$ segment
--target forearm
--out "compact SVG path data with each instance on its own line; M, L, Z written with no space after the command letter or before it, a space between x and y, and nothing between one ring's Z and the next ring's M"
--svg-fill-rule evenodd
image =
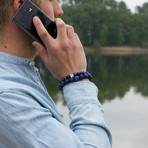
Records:
M103 111L101 105L98 100L97 97L97 93L98 91L96 87L93 83L82 81L84 82L79 82L71 84L68 85L64 87L64 92L65 98L67 102L69 110L69 114L71 119L71 123L70 127L75 133L79 138L82 143L84 143L85 147L89 147L106 148L110 148L111 142L111 135L104 121L103 115Z

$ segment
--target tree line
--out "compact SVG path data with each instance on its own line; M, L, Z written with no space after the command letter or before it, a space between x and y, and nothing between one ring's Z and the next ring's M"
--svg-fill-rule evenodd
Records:
M125 96L125 94L129 91L131 87L134 87L135 93L139 93L143 96L147 97L148 95L148 90L147 92L148 86L148 81L147 77L148 71L148 57L147 55L143 56L106 56L90 55L87 57L88 63L88 69L93 76L93 82L98 86L99 90L99 99L102 103L108 100L109 101L114 99L117 97L121 99Z
M62 17L63 20L68 24L74 25L73 26L75 30L78 34L84 46L133 46L148 47L148 3L144 3L142 7L138 6L136 8L136 12L132 13L130 9L127 6L125 2L121 1L122 2L117 2L114 0L63 0L62 7L65 13Z
M125 94L129 91L131 87L135 87L134 88L137 93L141 93L143 97L144 96L147 97L148 95L148 80L147 76L148 72L148 57L147 55L143 56L109 56L87 55L88 70L93 76L93 82L96 84L99 89L99 99L101 103L112 100L117 97L121 99L123 98ZM53 77L50 73L44 66L39 57L37 57L36 60L36 65L39 69L43 80L45 84L47 89L54 100L56 102L58 102L60 98L59 95L59 91L58 87L59 81L53 78ZM66 103L63 97L63 104L67 104Z

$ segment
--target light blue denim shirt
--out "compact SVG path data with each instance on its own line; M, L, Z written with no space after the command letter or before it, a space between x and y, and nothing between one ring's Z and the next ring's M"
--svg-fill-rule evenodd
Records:
M111 140L111 135L104 121L102 107L98 100L97 95L98 91L96 87L93 83L89 82L76 82L68 85L64 87L64 95L68 105L69 111L69 115L71 119L70 128L66 127L60 115L57 110L55 105L53 101L49 95L39 75L38 70L34 65L34 61L18 57L8 54L0 52L0 148L110 148L112 139Z

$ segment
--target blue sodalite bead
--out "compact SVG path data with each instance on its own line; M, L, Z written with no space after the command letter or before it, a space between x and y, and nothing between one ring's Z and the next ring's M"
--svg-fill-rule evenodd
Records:
M62 90L63 90L63 87L68 84L71 83L81 80L85 79L89 79L91 82L92 78L92 76L88 73L90 72L84 71L83 72L79 72L72 74L69 75L61 79L59 83L59 89Z
M74 78L70 78L69 81L70 83L74 82Z
M80 80L79 79L79 76L75 76L74 79L76 81Z

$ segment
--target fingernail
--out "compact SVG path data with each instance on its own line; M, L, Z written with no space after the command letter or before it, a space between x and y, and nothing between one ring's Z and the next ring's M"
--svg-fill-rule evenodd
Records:
M38 17L36 15L33 19L34 22L38 21Z
M37 44L33 43L31 44L36 48L37 48Z

